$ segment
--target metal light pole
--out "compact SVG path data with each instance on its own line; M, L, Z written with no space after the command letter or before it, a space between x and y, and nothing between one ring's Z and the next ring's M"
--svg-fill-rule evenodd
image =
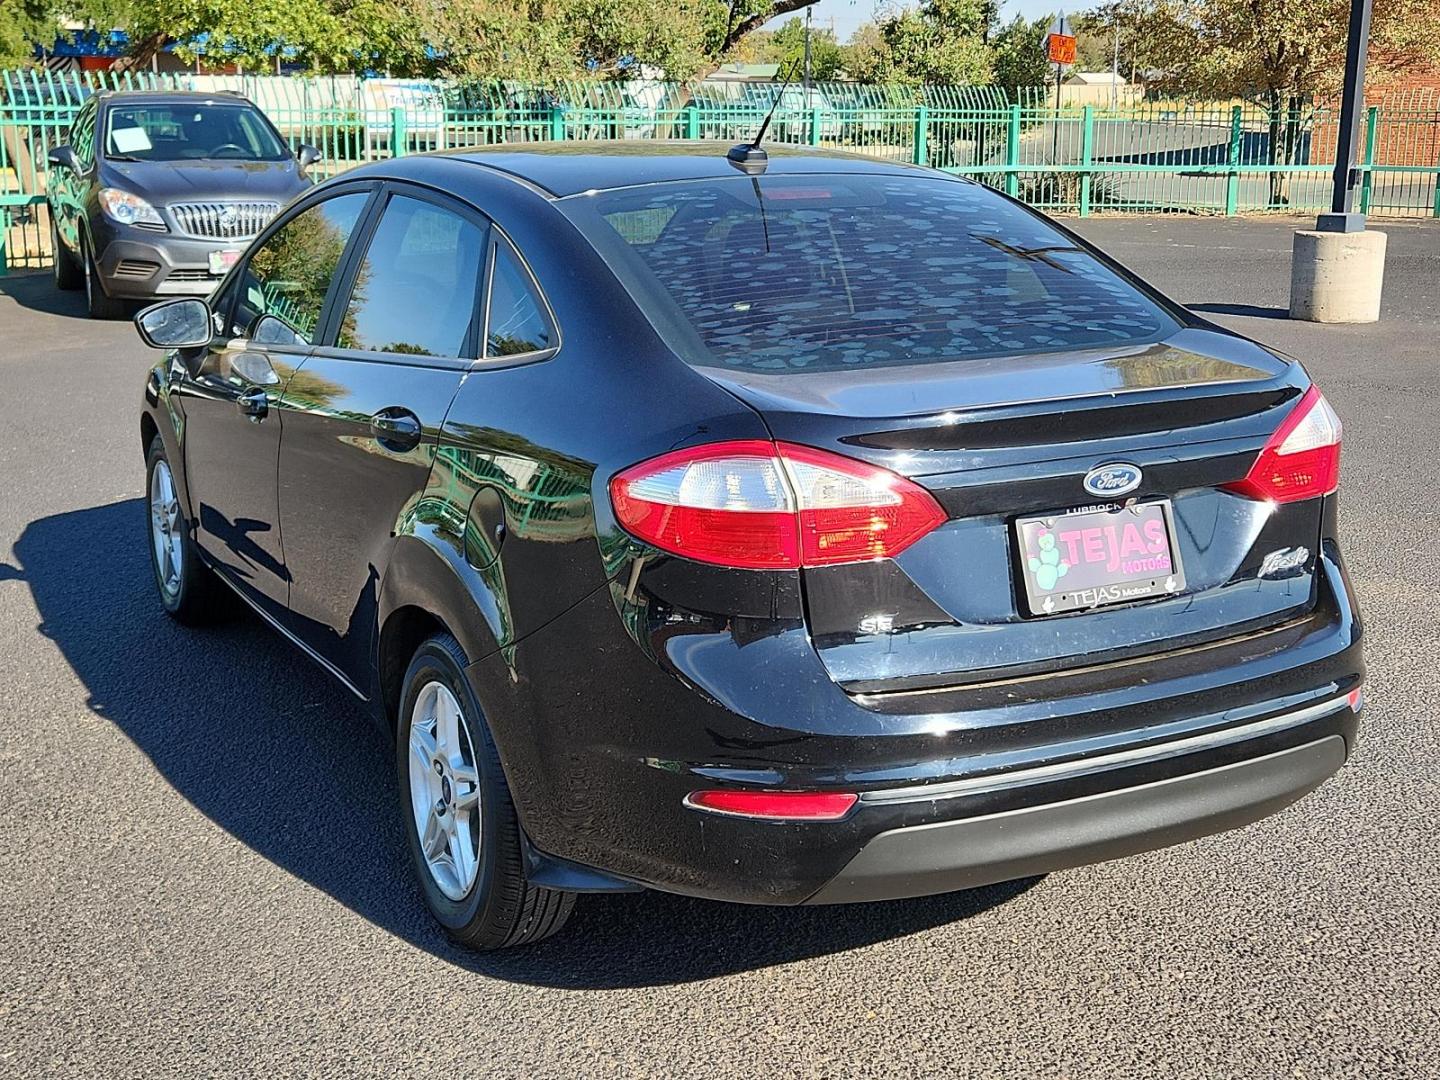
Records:
M1355 191L1361 176L1355 165L1361 115L1364 109L1364 70L1371 14L1371 0L1351 0L1343 97L1334 173L1331 212L1319 215L1315 231L1297 230L1292 244L1290 317L1325 323L1369 323L1380 318L1387 239L1386 232L1365 229L1364 214L1355 211Z
M1118 91L1120 44L1120 33L1119 12L1118 7L1115 12L1114 45L1112 68L1111 99L1111 107L1112 111L1118 110Z
M811 95L811 20L814 6L806 8L805 14L804 37L804 67L803 80L806 109L812 108Z
M1337 150L1334 170L1331 213L1318 215L1317 229L1322 231L1355 232L1364 230L1364 215L1354 210L1355 191L1361 181L1359 171L1355 168L1362 116L1364 112L1364 74L1371 18L1372 0L1351 0L1341 115L1337 136Z

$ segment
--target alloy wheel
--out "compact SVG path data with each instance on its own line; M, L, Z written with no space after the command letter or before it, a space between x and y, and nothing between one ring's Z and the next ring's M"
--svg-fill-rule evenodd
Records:
M177 496L172 474L167 462L162 459L156 462L151 474L149 498L152 541L157 577L161 588L167 598L172 600L178 596L182 585L183 563L183 535Z
M479 775L471 736L458 700L448 687L433 679L421 689L413 706L409 742L409 786L413 816L422 854L434 883L448 899L458 901L464 899L474 885L478 872L481 838Z

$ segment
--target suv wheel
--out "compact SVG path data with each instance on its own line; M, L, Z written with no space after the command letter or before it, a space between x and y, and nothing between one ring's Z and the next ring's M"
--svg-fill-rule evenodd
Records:
M174 476L166 457L163 442L158 435L152 440L147 457L147 478L150 562L160 599L167 613L181 623L196 624L214 620L224 609L221 585L199 557L179 506Z
M50 234L53 264L53 281L58 290L71 291L81 288L84 283L84 272L74 254L64 246L60 239L53 206L50 211Z
M88 241L82 239L80 256L83 264L83 283L85 289L88 313L92 319L105 320L118 319L125 314L124 302L107 296L99 279L99 274Z
M489 729L463 675L465 655L453 637L439 633L419 647L404 677L397 736L397 767L408 845L427 906L452 938L469 948L490 949L537 942L561 929L573 908L575 894L532 886L527 880L519 822Z

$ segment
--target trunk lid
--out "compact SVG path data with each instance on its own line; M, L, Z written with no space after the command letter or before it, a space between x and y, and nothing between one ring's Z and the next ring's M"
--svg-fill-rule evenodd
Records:
M979 359L914 367L772 374L702 367L702 371L761 412L776 439L832 450L904 474L932 493L950 519L894 559L803 570L806 613L814 644L831 677L852 693L868 693L995 681L1149 655L1239 635L1293 618L1313 605L1315 557L1321 524L1321 500L1272 506L1221 489L1242 477L1309 382L1300 367L1236 336L1187 327L1161 343L1106 350ZM1032 615L1018 570L1017 518L1061 516L1082 507L1133 501L1168 500L1184 585L1170 595L1052 615ZM1139 488L1111 502L1087 492L1082 482L1092 469L1115 461L1135 466L1143 476Z

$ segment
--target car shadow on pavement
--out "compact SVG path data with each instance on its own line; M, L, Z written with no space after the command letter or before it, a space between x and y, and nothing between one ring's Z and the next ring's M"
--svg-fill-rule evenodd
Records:
M22 308L56 316L88 320L84 290L62 291L55 286L51 273L47 272L22 273L0 276L0 295L7 296ZM126 313L129 317L145 305L140 301L126 301Z
M776 965L893 939L979 914L1020 894L1038 879L912 901L815 908L758 908L651 893L582 897L568 926L553 939L525 949L478 955L454 946L428 916L414 884L400 824L389 740L340 687L261 622L245 613L218 627L187 631L164 616L151 586L143 499L132 499L32 521L15 544L12 563L0 562L0 580L25 580L41 617L40 631L58 647L87 690L89 708L110 721L141 750L181 796L251 849L390 933L472 972L525 983L572 988L611 988L674 984Z

